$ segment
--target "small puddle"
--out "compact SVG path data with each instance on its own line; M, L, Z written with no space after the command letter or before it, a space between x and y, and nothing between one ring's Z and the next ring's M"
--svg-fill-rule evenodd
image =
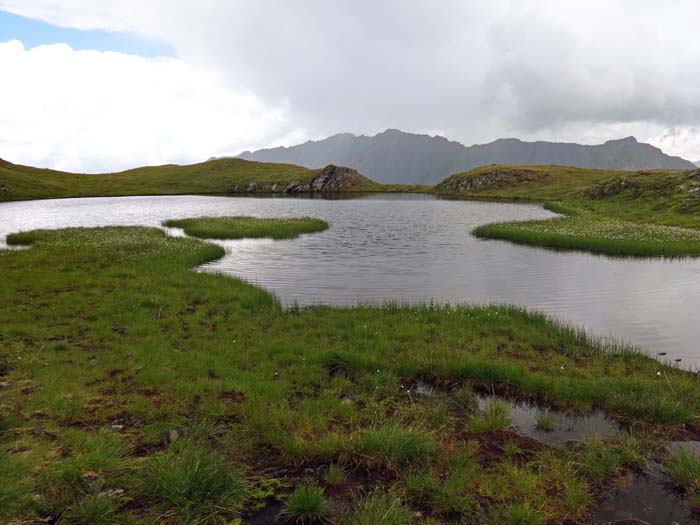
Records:
M595 525L602 525L622 523L635 524L655 524L700 525L700 519L693 516L690 510L684 504L680 495L669 486L661 465L653 462L644 473L635 475L630 484L614 491L611 495L591 517L591 522Z
M584 415L575 415L514 400L495 396L478 396L478 405L481 410L485 410L490 404L498 400L508 403L510 418L510 427L520 435L531 438L546 445L561 448L568 443L581 441L594 437L606 438L617 434L620 430L619 425L610 419L601 411L597 411ZM538 417L545 417L551 426L546 430L538 426Z
M510 428L521 436L528 437L548 446L562 448L568 443L581 441L594 437L606 438L619 433L620 427L617 423L610 419L601 411L595 411L590 414L582 415L571 414L548 408L539 407L533 404L493 395L476 395L477 407L482 411L495 401L503 401L509 406ZM427 397L449 397L449 393L423 382L418 381L412 385L410 390L417 395ZM538 417L546 416L551 428L546 430L538 426Z

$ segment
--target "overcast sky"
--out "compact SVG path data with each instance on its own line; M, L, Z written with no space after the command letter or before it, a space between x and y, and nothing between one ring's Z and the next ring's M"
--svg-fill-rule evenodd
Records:
M289 145L343 131L372 134L391 127L414 132L444 135L469 145L507 137L595 143L631 135L691 160L700 160L700 0L488 0L0 0L0 105L0 157L19 163L81 171L102 171L169 162L187 163L272 145Z

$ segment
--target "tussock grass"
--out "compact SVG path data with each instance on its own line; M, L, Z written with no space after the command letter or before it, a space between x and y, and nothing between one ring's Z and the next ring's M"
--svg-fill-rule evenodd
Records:
M322 488L307 484L303 484L295 489L289 496L286 501L282 515L291 522L298 524L307 524L322 523L327 521L330 513L330 507L324 495Z
M423 431L407 428L395 424L391 424L364 431L354 439L353 451L360 461L369 465L377 466L395 470L400 470L408 468L419 468L426 465L439 448L432 435Z
M544 431L550 431L554 430L555 426L555 418L550 414L541 412L536 415L536 427Z
M671 456L666 465L675 484L687 491L700 492L700 454L690 451L678 451Z
M505 401L498 400L490 402L483 413L471 417L469 421L469 429L475 432L484 432L501 430L509 427L510 418L508 405Z
M344 522L344 525L374 525L378 524L389 525L404 525L411 522L411 513L407 508L403 506L401 499L396 495L392 493L384 494L375 491L359 498L355 503L350 513Z
M166 451L153 455L144 466L142 474L142 493L164 511L175 510L182 521L207 521L220 514L235 514L246 497L246 487L225 458L219 454L208 450L190 441L176 442Z
M322 220L308 217L300 218L289 218L283 219L244 217L204 217L200 218L173 220L165 221L163 225L169 227L182 228L187 235L205 239L231 239L254 238L290 239L305 233L321 232L328 228L328 224Z

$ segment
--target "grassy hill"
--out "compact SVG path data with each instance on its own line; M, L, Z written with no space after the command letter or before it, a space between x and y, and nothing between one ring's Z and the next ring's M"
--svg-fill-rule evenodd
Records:
M288 164L263 163L231 158L225 158L189 165L168 165L138 168L116 173L87 175L23 166L0 160L0 202L18 200L97 196L181 194L215 194L250 193L249 185L255 182L255 193L283 193L288 184L295 180L306 184L322 171L314 170ZM359 175L351 187L346 188L342 191L376 191L381 186Z
M550 209L568 216L564 219L488 225L477 228L474 234L487 238L504 239L525 244L567 249L577 249L619 255L700 255L700 170L677 171L663 170L633 172L584 169L554 166L488 166L451 176L436 187L437 193L452 194L472 198L488 198L547 202Z
M700 228L700 170L655 170L634 172L615 170L596 170L556 166L487 166L450 176L434 188L437 193L458 195L463 197L537 201L565 203L565 207L579 208L611 217L638 222L695 228Z

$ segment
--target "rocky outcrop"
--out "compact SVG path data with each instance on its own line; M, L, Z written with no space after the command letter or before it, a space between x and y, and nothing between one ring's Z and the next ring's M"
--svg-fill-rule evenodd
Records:
M5 194L10 192L10 191L9 187L3 184L0 184L0 194Z
M603 199L617 195L626 191L634 190L638 190L641 186L639 182L633 181L623 177L618 177L601 182L592 186L585 191L586 196L593 199Z
M513 186L536 182L544 182L550 178L547 174L534 170L519 168L513 168L495 167L492 169L487 169L476 172L468 172L451 176L435 187L438 192L452 193L456 193Z
M354 169L332 165L328 165L309 181L296 180L289 183L285 189L285 193L290 194L313 193L331 193L343 191L362 184L371 184L371 181L361 175Z

